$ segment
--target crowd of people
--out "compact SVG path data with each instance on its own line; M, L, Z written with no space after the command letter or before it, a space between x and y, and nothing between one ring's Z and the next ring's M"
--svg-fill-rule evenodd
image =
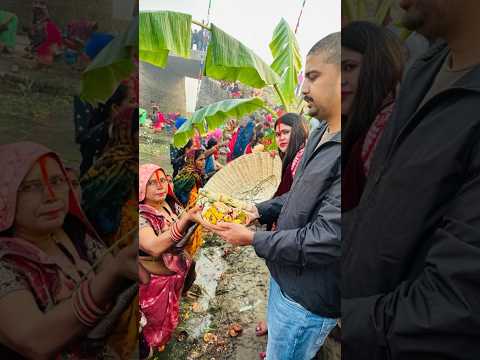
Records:
M479 269L479 218L475 208L479 195L478 96L479 54L471 49L471 40L480 34L477 18L479 1L459 0L451 7L440 1L405 2L404 26L423 35L432 46L406 71L411 56L397 34L386 27L363 21L344 22L341 33L333 33L318 41L307 54L301 91L311 123L299 114L276 109L276 115L260 112L232 121L202 137L198 132L183 148L170 147L172 173L156 164L138 165L139 116L136 77L122 83L106 103L95 107L75 98L75 137L83 158L78 170L50 149L34 142L20 142L0 146L0 248L0 351L7 358L97 358L98 353L130 359L140 336L140 357L147 358L168 344L179 322L180 302L196 279L195 259L207 230L235 246L252 246L257 256L265 260L270 275L266 320L259 319L255 334L268 337L266 352L259 355L271 360L314 359L329 335L342 336L342 356L346 359L403 359L476 358L480 313L478 309ZM197 203L199 191L214 173L230 162L255 151L266 151L282 159L281 182L271 200L248 205L248 224L206 222ZM34 2L34 26L31 33L32 50L42 64L52 61L59 45L58 30L49 16L44 0ZM0 51L11 51L15 15L0 12ZM177 114L155 113L154 127L180 127L187 120Z
M73 148L75 140L80 146L81 164L65 164L61 155L36 142L20 142L0 145L1 165L9 169L0 175L1 189L0 232L1 251L0 260L0 311L4 320L0 328L0 351L6 358L99 358L130 358L138 346L138 199L138 72L134 71L129 79L125 80L106 103L93 106L74 97L74 122L75 133L71 135ZM50 60L54 52L49 31L56 34L55 25L49 18L45 2L34 2L38 35L34 53Z
M203 51L207 51L208 43L210 39L210 32L203 28L199 30L196 29L192 31L191 46L193 50Z
M147 126L147 119L151 120L148 125L153 129L155 133L163 132L164 131L171 134L176 130L180 128L187 119L178 112L171 112L165 113L159 110L159 106L154 102L152 100L151 105L151 111L150 113L145 110L140 115L140 126Z
M265 260L270 272L269 297L266 320L257 323L257 336L268 335L266 359L313 359L330 333L336 345L347 359L425 358L458 357L464 340L451 338L450 327L459 333L474 334L479 319L477 310L467 305L475 303L478 280L473 274L477 269L478 219L471 211L472 201L478 194L478 148L472 140L477 131L472 110L477 99L476 77L478 70L478 55L465 52L472 31L478 33L475 18L467 16L478 10L478 3L465 1L464 8L453 9L430 1L425 5L406 5L405 25L425 37L430 47L418 58L391 28L363 21L344 23L341 34L333 34L317 43L307 56L302 91L310 115L320 121L318 126L308 129L298 114L280 114L272 125L282 162L282 181L273 199L250 207L249 220L257 225L256 230L236 223L202 224L203 228L238 246L253 246L257 255ZM226 161L231 161L247 152L256 131L255 122L243 118L238 125L227 124L223 133L227 144ZM193 140L184 150L184 154L198 154ZM453 19L464 19L460 28L455 27ZM205 171L201 162L196 164L196 171ZM473 350L478 346L471 342L468 347ZM340 322L340 301L342 297L342 314Z
M142 213L140 245L146 266L158 267L159 273L154 275L155 281L142 286L140 298L143 321L142 336L143 356L147 357L155 349L161 349L168 343L179 320L179 301L195 277L194 257L202 243L202 232L213 232L234 245L253 245L258 255L266 260L271 274L267 321L260 321L257 330L258 336L268 334L268 344L265 356L278 359L313 358L339 317L338 262L340 251L340 135L341 120L340 99L340 33L335 33L318 42L309 53L306 69L307 77L302 90L309 107L309 115L323 120L316 126L310 126L301 115L278 110L274 122L271 114L260 112L227 122L223 128L214 130L202 138L198 133L182 148L171 147L172 174L168 174L157 165L150 164L140 167L146 171L140 183ZM244 225L229 223L214 225L206 223L199 214L201 210L195 205L199 190L213 173L226 164L242 156L257 151L267 151L282 160L281 181L273 199L261 204L252 204L248 210L250 221L265 225L264 230L254 232ZM330 75L324 83L317 81L318 72L326 72ZM325 285L320 290L316 286L320 272ZM301 328L306 316L309 320L308 331ZM152 262L152 257L157 259L161 256L162 261ZM302 344L295 348L290 347L294 343Z
M99 31L99 27L97 21L75 20L67 23L64 29L60 27L50 13L47 0L32 0L32 23L28 26L23 26L23 30L27 33L29 41L24 57L35 61L36 68L50 67L58 59L62 58L68 65L76 65L83 70L114 38L113 34ZM0 9L0 54L5 53L10 54L14 53L17 42L18 18L15 14Z

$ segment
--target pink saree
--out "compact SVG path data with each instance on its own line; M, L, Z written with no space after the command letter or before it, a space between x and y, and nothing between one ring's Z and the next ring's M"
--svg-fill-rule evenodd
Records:
M192 262L183 251L177 251L169 250L162 255L163 260L167 268L173 272L173 275L155 275L151 274L151 279L149 283L145 285L140 285L139 294L140 309L146 319L146 324L143 328L143 336L148 345L152 347L160 347L167 344L179 322L179 306L181 295L185 280L187 274ZM140 226L150 226L156 234L166 231L170 225L165 221L163 216L150 206L143 204L139 204ZM151 176L158 170L164 171L160 167L152 164L141 165L139 172L139 202L144 201L147 183Z

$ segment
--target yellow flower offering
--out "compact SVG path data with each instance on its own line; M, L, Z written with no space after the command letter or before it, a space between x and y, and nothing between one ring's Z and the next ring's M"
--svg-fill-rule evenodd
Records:
M205 204L202 212L202 216L205 220L214 225L220 222L227 222L241 224L247 224L247 214L243 210L235 208L218 201L216 201L212 203L209 202Z
M241 224L246 224L248 220L248 217L245 211L249 205L243 201L235 199L227 195L208 191L204 189L200 189L197 204L203 206L202 216L204 220L214 225L220 222L227 222Z

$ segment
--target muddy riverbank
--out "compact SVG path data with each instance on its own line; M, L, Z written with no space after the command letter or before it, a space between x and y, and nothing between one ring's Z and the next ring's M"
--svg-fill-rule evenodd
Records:
M237 360L247 360L258 359L260 352L266 349L266 338L255 336L255 326L257 321L265 317L267 301L268 277L268 271L263 260L257 257L252 247L234 247L225 243L218 237L207 234L205 243L197 255L197 278L193 292L201 295L198 297L189 295L182 300L182 322L177 329L173 338L164 351L156 354L156 359L182 359L191 360L195 359L216 360L230 359Z

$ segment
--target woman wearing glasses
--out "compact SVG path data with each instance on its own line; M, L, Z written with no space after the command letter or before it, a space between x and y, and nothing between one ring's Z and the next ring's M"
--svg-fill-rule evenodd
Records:
M161 349L169 340L179 321L179 303L182 292L191 285L191 281L186 280L193 271L191 257L180 244L185 235L195 222L201 222L200 208L195 207L185 212L173 193L164 169L152 164L141 165L139 171L139 251L140 261L151 274L150 282L145 285L141 285L139 294L141 314L146 323L142 330L142 342L147 349L141 349L141 355L147 356L154 349Z
M106 335L99 342L98 331L117 314L123 310L121 296L132 299L137 291L137 242L123 249L114 257L107 253L104 245L82 212L67 173L59 157L49 149L35 143L21 142L0 146L0 280L0 353L3 358L15 359L20 358L43 359L59 358L72 359L98 359L98 354L113 354L105 344ZM95 262L101 265L93 269Z

